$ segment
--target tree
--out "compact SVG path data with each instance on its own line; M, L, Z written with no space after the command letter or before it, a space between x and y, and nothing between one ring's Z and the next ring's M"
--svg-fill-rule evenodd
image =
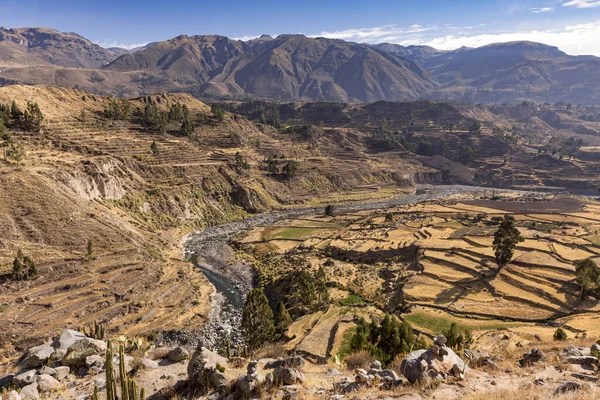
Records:
M318 303L323 307L329 304L329 294L327 286L327 275L325 269L321 265L315 274L315 287L317 298Z
M213 104L211 108L211 112L216 119L220 122L221 121L223 121L225 113L223 109L217 105L215 104Z
M470 126L469 128L469 132L472 134L477 134L481 133L481 124L479 121L474 121Z
M279 172L277 161L271 156L269 156L267 160L267 163L269 174L274 175L278 174Z
M152 153L155 155L158 155L159 153L159 151L157 143L154 140L151 144L150 148Z
M600 269L594 261L590 258L585 258L587 259L577 261L575 262L576 270L576 281L580 286L581 290L580 293L580 297L583 301L587 292L594 289L600 288Z
M554 340L557 341L563 341L568 339L568 336L565 330L561 327L558 327L553 335Z
M94 258L93 243L91 239L88 239L87 244L87 250L86 259L89 261L93 259Z
M0 142L0 148L1 146L4 150L4 157L6 160L7 154L7 148L11 146L12 140L12 136L7 130L3 119L0 119L0 140L2 140L2 142Z
M189 109L184 104L182 110L183 114L183 121L180 129L180 133L187 136L191 139L193 134L194 134L195 128L192 120L190 114Z
M282 300L279 305L277 311L275 318L275 327L276 333L280 336L282 336L293 321Z
M297 273L296 278L295 286L296 290L296 299L298 303L302 305L307 309L313 309L316 297L316 289L315 285L313 281L313 277L307 269L303 269Z
M467 163L473 161L474 155L473 151L471 147L467 145L465 145L461 147L459 157L459 161L462 163Z
M26 275L27 279L29 279L36 278L38 275L38 271L35 263L29 256L25 256L23 259L23 263L24 271Z
M44 118L38 104L34 103L28 102L27 107L22 117L22 121L23 129L33 132L39 132L41 128L41 124Z
M22 261L17 257L13 260L12 275L13 279L19 281L23 280L24 278L24 274Z
M6 156L14 160L17 164L21 164L21 163L25 158L27 154L27 153L24 147L21 143L16 143L12 141L10 141L8 148L6 151Z
M13 100L11 104L10 113L11 120L15 121L19 121L21 118L23 114L22 112L14 100Z
M447 346L456 349L463 349L467 348L472 344L473 340L471 333L468 329L461 329L454 321L447 330L441 333L446 337L447 341Z
M493 247L497 264L501 268L508 264L512 259L516 244L525 240L521 235L519 230L515 226L515 220L511 216L506 215L499 228L494 235Z
M272 339L275 329L272 310L270 308L266 297L262 288L255 288L249 292L243 309L241 325L244 335L249 346L253 350L258 348L264 343Z
M368 346L369 342L369 327L367 324L365 318L361 317L355 333L352 337L350 343L350 350L354 352L358 352L364 349Z
M294 160L289 160L284 166L282 170L283 173L286 179L290 179L294 177L296 175L298 167L298 162Z

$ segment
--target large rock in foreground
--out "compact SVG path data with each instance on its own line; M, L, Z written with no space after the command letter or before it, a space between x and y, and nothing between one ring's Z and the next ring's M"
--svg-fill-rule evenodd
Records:
M217 369L217 364L223 367L227 367L227 360L223 357L205 348L195 351L188 365L188 384L191 388L203 392L209 389L215 389L219 390L223 388L227 385L227 378L222 372Z
M451 349L445 346L446 340L444 336L438 336L429 350L417 350L411 353L402 360L400 371L412 384L420 380L434 378L444 378L449 375L458 376L464 378L469 369L466 363Z
M105 354L107 346L104 341L87 338L83 338L85 339L77 341L69 347L65 356L62 361L63 365L71 367L84 367L86 364L86 358L90 356Z

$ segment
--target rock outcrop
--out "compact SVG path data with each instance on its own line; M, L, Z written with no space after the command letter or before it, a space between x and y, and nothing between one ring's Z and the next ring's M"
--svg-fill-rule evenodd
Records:
M402 361L400 369L402 374L412 383L425 379L438 378L442 379L449 375L452 375L464 378L469 369L466 363L451 349L445 345L447 340L442 334L434 339L434 343L429 350L417 350L411 353Z

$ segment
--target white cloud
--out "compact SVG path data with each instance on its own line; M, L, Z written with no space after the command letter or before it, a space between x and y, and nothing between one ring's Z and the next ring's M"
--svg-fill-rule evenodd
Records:
M600 7L600 0L571 0L567 2L562 5L566 7L585 8L589 8Z
M253 40L258 38L261 36L259 35L245 35L247 36L237 37L232 38L232 40L247 41Z
M531 8L530 11L535 14L544 13L550 13L554 11L554 8L552 7L541 7L539 8Z
M487 29L483 26L471 27L461 27L445 25L440 27L432 26L425 27L413 25L407 28L403 28L396 25L345 30L332 32L322 32L311 37L320 36L372 44L385 42L406 45L427 45L443 50L452 50L463 46L472 47L478 47L494 43L517 41L533 41L555 46L569 54L576 55L600 55L600 41L596 38L600 37L600 21L589 23L565 26L557 29L539 30L493 31Z
M115 41L103 40L105 41L96 41L95 43L102 47L107 48L117 47L122 48L129 50L131 50L140 47L147 46L148 42L136 44L126 44L121 42Z

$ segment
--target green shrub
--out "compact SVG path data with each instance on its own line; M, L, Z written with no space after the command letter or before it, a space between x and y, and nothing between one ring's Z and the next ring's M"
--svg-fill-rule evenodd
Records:
M566 332L563 328L559 327L560 328L557 328L553 336L554 340L561 341L567 340L568 338L568 336Z

